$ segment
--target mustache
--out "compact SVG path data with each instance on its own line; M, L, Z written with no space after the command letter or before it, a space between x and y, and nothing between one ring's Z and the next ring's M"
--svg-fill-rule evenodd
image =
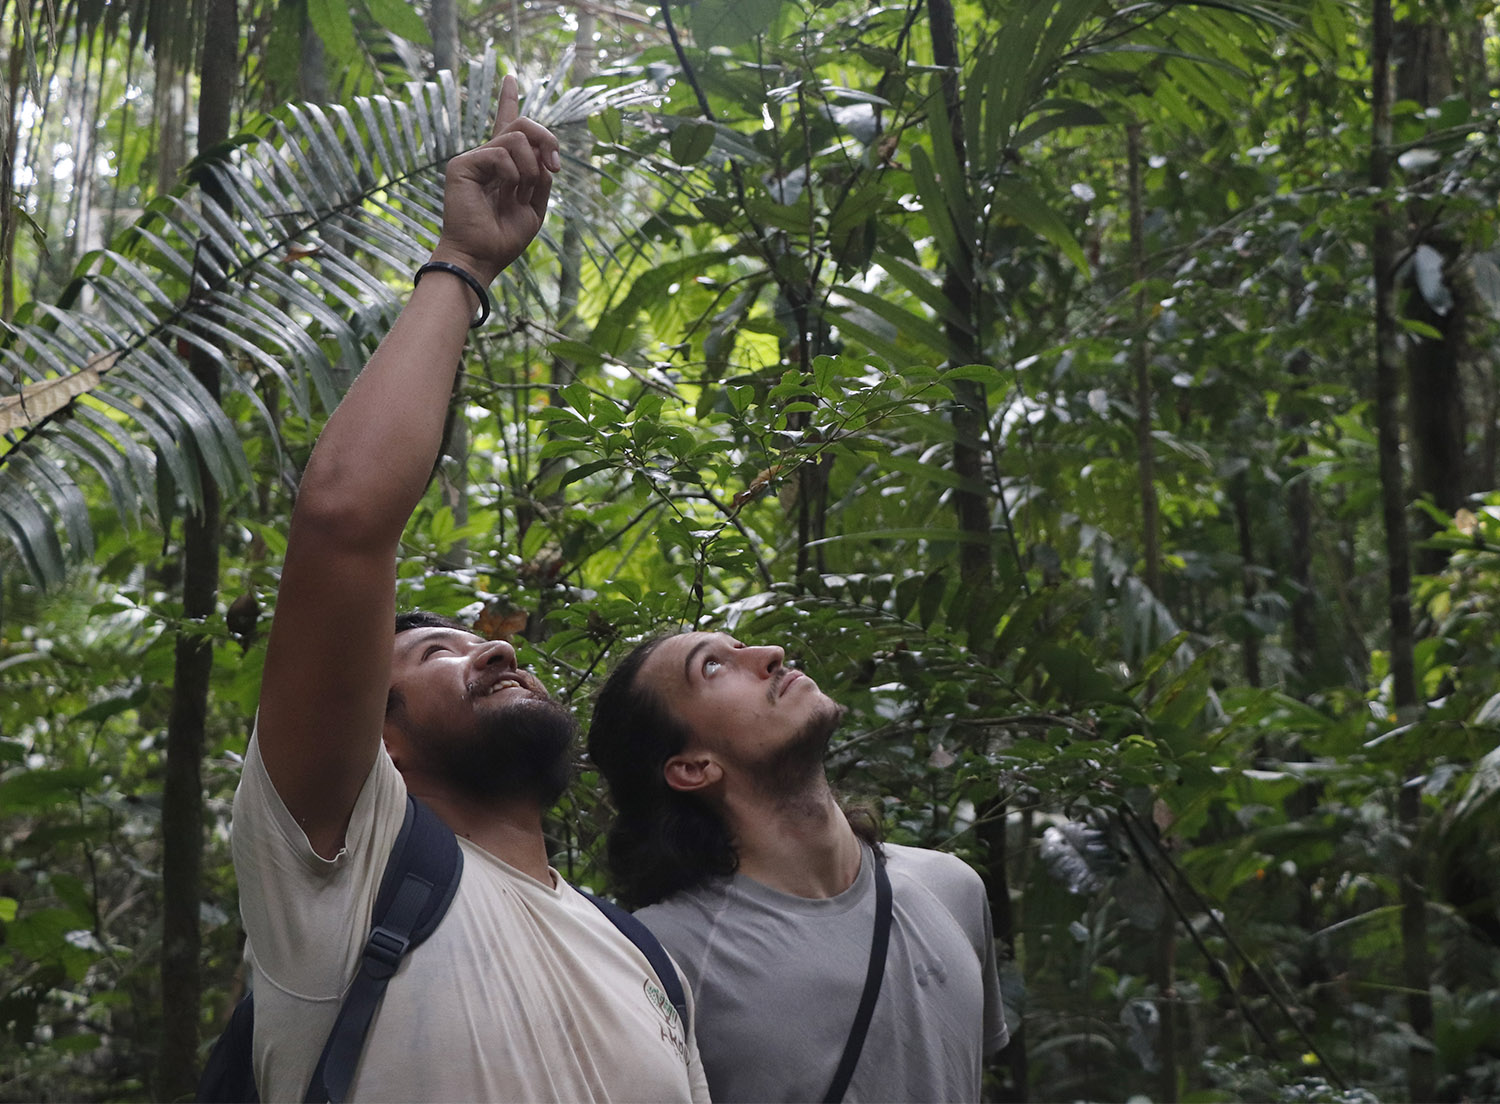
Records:
M510 683L526 690L532 697L545 701L551 701L550 696L541 682L532 672L522 669L498 669L492 674L487 671L466 682L466 693L470 700L485 696L504 683Z

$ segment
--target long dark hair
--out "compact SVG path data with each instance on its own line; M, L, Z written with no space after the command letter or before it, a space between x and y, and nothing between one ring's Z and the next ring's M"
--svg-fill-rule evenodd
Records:
M637 682L640 670L655 648L668 637L660 636L638 645L611 673L596 696L588 740L589 756L608 784L617 814L607 834L607 862L616 895L629 908L641 908L714 877L734 874L739 860L728 829L716 811L700 798L668 787L662 772L667 760L685 749L692 732L673 717L657 695Z

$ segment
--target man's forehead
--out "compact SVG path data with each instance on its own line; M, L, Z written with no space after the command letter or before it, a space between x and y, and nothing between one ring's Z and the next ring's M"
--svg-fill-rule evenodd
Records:
M697 655L715 644L733 646L737 641L726 633L695 631L680 634L667 638L648 658L643 671L652 681L665 680L671 682L687 681L691 664Z

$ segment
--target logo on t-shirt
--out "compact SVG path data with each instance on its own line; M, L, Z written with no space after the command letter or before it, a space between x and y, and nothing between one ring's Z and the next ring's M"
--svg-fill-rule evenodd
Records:
M646 997L664 1021L661 1027L661 1038L677 1052L684 1062L688 1059L684 1026L675 1007L656 981L648 976L643 986Z

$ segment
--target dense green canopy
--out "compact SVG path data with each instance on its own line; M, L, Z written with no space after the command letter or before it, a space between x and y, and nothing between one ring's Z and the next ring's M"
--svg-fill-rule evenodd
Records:
M297 475L328 412L384 331L435 238L444 160L486 135L498 72L520 72L527 111L558 131L567 161L542 240L497 284L497 316L472 339L432 489L406 532L398 599L502 634L583 715L600 674L641 634L699 624L782 645L849 709L830 766L842 792L874 802L889 838L955 850L986 876L1014 1039L989 1074L994 1099L1320 1100L1500 1097L1500 610L1500 451L1497 40L1489 2L1126 0L696 0L693 4L211 0L53 4L0 0L0 149L0 1099L178 1099L242 985L227 809L247 739ZM586 763L550 824L556 867L597 888L606 799Z

